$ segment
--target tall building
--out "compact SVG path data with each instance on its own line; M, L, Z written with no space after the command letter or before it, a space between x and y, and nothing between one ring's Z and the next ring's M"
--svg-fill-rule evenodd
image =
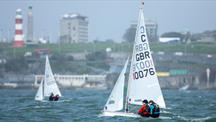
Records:
M60 42L63 43L70 43L87 42L88 40L88 18L84 16L82 16L78 14L66 14L61 18L60 23Z
M34 44L33 35L33 19L32 6L30 6L28 7L27 20L28 18L27 23L27 37L26 44Z
M146 25L147 33L149 40L154 41L158 41L158 34L157 36L158 27L157 23L151 20L147 20L145 21Z
M158 41L158 32L157 34L158 30L158 26L157 23L151 20L145 20L146 29L148 38L150 41ZM136 30L137 24L133 24L132 23L131 28L136 28L133 30Z
M23 47L24 46L23 31L23 22L22 13L21 9L17 9L16 11L15 24L15 34L14 38L13 47L16 48Z

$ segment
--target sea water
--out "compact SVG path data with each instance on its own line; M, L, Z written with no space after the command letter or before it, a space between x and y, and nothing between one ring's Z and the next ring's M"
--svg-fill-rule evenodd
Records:
M0 89L0 121L4 122L11 121L21 122L26 121L40 121L44 122L48 121L57 122L72 122L70 121L78 122L80 121L99 122L103 121L108 122L118 122L120 121L125 122L140 121L138 122L145 121L172 122L179 121L199 121L216 122L216 91L210 91L200 90L190 91L168 90L163 90L164 98L166 102L167 109L162 109L162 113L159 119L136 118L120 117L101 117L100 115L106 101L107 100L111 90L81 89L66 89L68 90L61 89L63 97L59 101L55 102L43 101L44 102L35 101L34 98L36 93L36 89Z

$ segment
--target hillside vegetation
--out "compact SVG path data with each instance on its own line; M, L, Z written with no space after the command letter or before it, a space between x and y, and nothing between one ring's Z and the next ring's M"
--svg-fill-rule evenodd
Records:
M11 44L7 44L1 43L0 46L0 50L1 54L5 55L16 56L22 55L22 56L27 52L32 52L34 53L36 49L49 49L52 53L57 54L68 53L87 52L92 52L105 51L107 47L108 48L112 48L112 52L132 52L132 48L134 44L125 42L121 43L103 42L99 42L95 43L85 43L65 44L41 44L33 46L28 46L21 48L12 48ZM150 43L150 47L153 52L157 52L161 51L166 52L177 52L196 53L211 54L215 54L216 52L216 44L208 43L201 43L181 44L170 44L154 43Z

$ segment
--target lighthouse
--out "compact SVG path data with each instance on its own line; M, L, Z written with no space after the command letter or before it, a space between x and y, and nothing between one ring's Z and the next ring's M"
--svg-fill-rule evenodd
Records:
M19 48L24 46L23 31L23 22L22 13L21 9L17 9L16 11L15 24L15 33L13 45L14 48Z

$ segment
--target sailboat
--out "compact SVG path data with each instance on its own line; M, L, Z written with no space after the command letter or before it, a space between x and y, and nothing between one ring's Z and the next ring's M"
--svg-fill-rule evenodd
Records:
M150 49L145 26L143 9L144 3L142 3L142 7L140 9L139 13L138 22L133 50L130 67L128 84L126 97L124 103L124 90L125 74L127 66L129 61L127 60L111 93L108 100L107 101L103 110L102 116L115 116L136 117L141 117L135 113L130 112L130 106L133 105L142 105L142 101L145 99L150 100L152 100L160 106L160 108L166 108L165 102L161 90L153 61ZM123 109L124 104L125 104L125 108L124 106L125 112Z
M48 56L46 56L45 71L44 79L42 79L42 80L39 87L35 97L35 100L40 101L44 100L45 98L50 96L52 92L55 95L59 95L60 97L62 96L60 91L57 85L56 81L52 72L51 66L50 65Z

